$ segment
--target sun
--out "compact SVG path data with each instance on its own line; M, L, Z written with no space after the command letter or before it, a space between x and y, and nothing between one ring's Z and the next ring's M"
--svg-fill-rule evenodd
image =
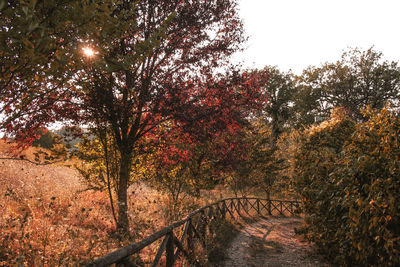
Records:
M95 55L95 51L93 49L89 47L85 47L83 48L82 48L84 55L88 57L91 57Z

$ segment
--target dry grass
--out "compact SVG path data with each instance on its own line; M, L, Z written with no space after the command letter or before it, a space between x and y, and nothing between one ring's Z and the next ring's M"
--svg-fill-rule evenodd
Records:
M108 235L116 228L109 214L110 207L105 193L84 191L84 185L80 182L77 172L70 168L61 165L57 166L52 165L38 166L28 162L19 160L0 160L0 211L2 215L0 219L0 265L5 266L15 265L24 266L46 266L73 265L88 261L94 257L100 255L111 248L118 246L117 242L110 240ZM6 144L2 143L0 147L2 157L9 156ZM30 158L34 152L34 147L24 152L26 158Z
M131 226L129 238L122 240L118 239L115 233L115 227L107 194L102 192L87 190L77 171L66 166L74 165L69 161L62 164L39 166L23 160L7 160L0 160L0 266L73 266L85 264L97 257L105 255L119 247L146 237L167 225L173 220L204 204L205 200L186 199L179 214L171 214L166 196L142 184L130 186L129 194L129 211ZM2 141L0 145L0 158L13 156L19 159L19 154L10 152L10 145ZM144 262L148 262L150 254L154 253L157 243L143 251L145 255L141 255ZM34 160L35 148L30 148L22 153L25 159Z
M132 185L128 192L130 230L126 238L122 239L115 233L116 227L113 218L107 193L87 189L78 172L72 167L76 160L50 165L36 165L24 160L19 160L21 155L10 151L11 145L0 140L0 158L14 157L18 160L0 159L0 247L0 266L72 266L83 265L120 247L144 238L168 225L173 221L181 219L195 209L223 198L231 197L234 195L221 186L209 191L205 190L201 192L201 198L194 198L187 196L182 202L179 210L174 212L167 196L141 183ZM205 263L215 263L224 259L226 245L237 234L239 229L245 222L239 224L238 220L220 222L216 225L218 234L208 241L209 245L207 251L203 251ZM150 263L156 252L161 241L161 239L145 249L140 253L139 265L146 265ZM22 152L23 158L33 161L37 148L31 148ZM178 236L182 230L177 229L173 232Z

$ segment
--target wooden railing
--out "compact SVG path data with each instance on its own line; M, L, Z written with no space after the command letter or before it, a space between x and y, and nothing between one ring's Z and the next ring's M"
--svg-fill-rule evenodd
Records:
M207 234L213 233L212 221L230 216L234 218L238 215L242 216L244 214L251 215L270 215L293 216L299 213L300 207L300 202L296 201L272 200L242 197L243 198L228 198L200 208L188 215L182 220L174 223L153 234L142 241L130 244L92 262L87 266L109 266L113 264L117 266L129 266L129 257L140 252L143 249L158 241L160 244L152 262L151 266L158 266L162 258L165 266L169 267L174 265L179 257L188 262L190 266L200 265L195 255L195 241L205 248ZM180 237L177 237L179 231Z

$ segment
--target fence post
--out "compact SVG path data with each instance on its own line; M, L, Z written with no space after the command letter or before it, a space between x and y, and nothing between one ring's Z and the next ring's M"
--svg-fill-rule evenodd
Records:
M166 246L166 267L172 267L174 264L174 236L172 231L167 234L168 236L168 240Z
M272 215L271 204L271 200L268 200L268 214L271 215Z
M257 212L259 216L260 214L260 200L257 198L256 202L257 206Z
M272 215L271 204L270 192L268 190L267 197L267 202L268 206L267 204L268 208L267 206L268 210L268 214L271 215Z
M218 201L215 207L215 218L217 219L221 219L222 217L222 208L221 210L220 204Z
M192 218L189 218L189 221L187 223L189 224L187 234L187 239L188 253L191 255L193 255L194 248L193 245L193 237L194 233L192 227L193 227L192 222Z

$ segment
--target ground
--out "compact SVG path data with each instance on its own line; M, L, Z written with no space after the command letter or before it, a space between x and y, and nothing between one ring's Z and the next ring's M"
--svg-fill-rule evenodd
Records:
M323 260L321 256L317 254L315 247L303 240L295 234L295 228L301 227L303 223L302 218L265 218L246 226L230 245L227 251L228 258L220 266L230 267L239 266L269 266L273 267L286 266L302 266L306 267L323 266L331 266Z

